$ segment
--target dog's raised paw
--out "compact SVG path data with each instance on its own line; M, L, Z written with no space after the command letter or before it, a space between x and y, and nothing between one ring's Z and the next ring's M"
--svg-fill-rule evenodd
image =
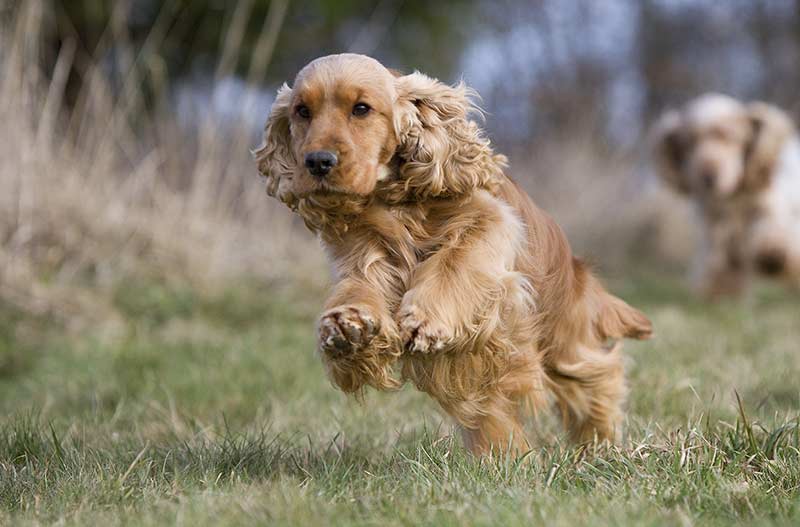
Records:
M421 309L414 305L404 307L400 310L398 323L400 328L400 334L406 350L413 353L429 353L443 351L452 339L451 335L443 324L435 322L424 315Z
M365 348L370 343L377 333L378 329L378 323L376 319L361 307L353 305L338 306L327 311L321 316L318 327L318 334L320 350L333 358L357 352Z

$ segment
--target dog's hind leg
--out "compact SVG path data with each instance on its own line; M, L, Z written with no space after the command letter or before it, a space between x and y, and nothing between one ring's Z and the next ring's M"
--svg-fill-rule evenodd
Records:
M512 365L506 374L502 375L496 385L494 392L483 400L479 409L479 417L474 420L474 426L462 426L462 433L466 447L476 454L481 455L491 452L503 454L522 455L531 448L522 425L524 415L537 415L539 410L546 407L548 403L544 383L544 373L535 354L526 356L520 355L511 361Z
M519 405L509 401L497 401L487 406L485 415L477 419L475 424L469 427L462 425L460 426L465 447L476 455L503 455L507 453L515 456L523 454L530 448L521 423Z
M548 368L548 376L551 389L555 396L565 427L574 441L584 443L607 440L613 442L619 439L624 412L623 407L627 392L624 375L624 367L620 350L622 344L617 344L611 349L591 349L582 347L566 361L567 355Z
M406 361L404 373L421 389L436 399L447 413L458 423L466 448L476 455L521 455L530 448L522 426L524 416L546 407L548 402L545 392L544 372L538 354L520 347L508 348L496 346L497 341L493 340L480 353L464 350L460 353L435 355L423 360Z

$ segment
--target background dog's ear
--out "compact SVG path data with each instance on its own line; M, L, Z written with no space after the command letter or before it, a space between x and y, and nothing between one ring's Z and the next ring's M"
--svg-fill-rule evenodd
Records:
M681 194L690 194L691 188L685 170L685 163L690 146L690 141L683 127L681 114L677 111L673 110L664 114L655 125L651 140L653 148L656 167L659 175L665 183Z
M755 102L748 105L747 109L750 129L750 137L746 146L744 154L745 171L741 184L741 188L750 191L760 190L768 186L773 176L783 148L788 140L794 133L794 126L790 118L780 109L772 105L760 102Z
M254 153L259 173L266 178L267 194L277 198L291 207L296 207L297 200L291 191L291 183L296 167L296 161L292 152L289 121L292 90L285 83L278 91L265 127L263 143Z
M462 83L455 86L449 86L418 72L395 78L398 94L395 111L394 126L398 141L397 155L404 161L401 170L403 190L419 197L426 197L465 194L476 188L494 188L502 179L502 169L506 161L504 156L494 154L489 140L484 137L477 123L470 119L470 114L477 111L471 100L476 94Z

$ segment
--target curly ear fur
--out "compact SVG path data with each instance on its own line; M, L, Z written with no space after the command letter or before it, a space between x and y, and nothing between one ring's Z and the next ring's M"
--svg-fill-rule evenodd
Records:
M760 102L755 102L748 105L747 109L751 128L751 137L746 147L745 154L745 170L740 189L750 192L760 190L768 186L773 176L783 148L787 141L794 133L794 126L789 117L781 110L775 106Z
M462 83L455 86L449 86L418 72L396 78L398 97L395 110L394 125L399 145L396 153L403 161L401 168L401 177L396 191L405 194L411 193L417 198L459 195L465 194L476 188L492 188L501 181L503 167L506 163L505 156L494 154L488 139L484 137L477 123L469 119L471 113L477 110L470 100L477 94Z
M297 164L292 152L289 121L292 90L285 83L278 91L265 127L263 144L253 154L256 159L259 173L266 178L267 188L267 193L283 202L293 209L297 207L297 198L291 191L291 184Z
M683 169L687 153L688 143L682 132L683 125L681 116L678 111L673 110L664 114L659 120L655 126L652 140L657 171L662 180L679 193L684 194L689 194L691 189Z

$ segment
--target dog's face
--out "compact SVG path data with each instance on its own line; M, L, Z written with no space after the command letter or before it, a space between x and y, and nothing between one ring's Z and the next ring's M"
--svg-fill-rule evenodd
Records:
M760 103L745 105L727 96L710 94L698 98L681 111L671 111L664 115L657 126L656 155L662 177L677 190L707 202L723 200L741 191L756 190L768 184L784 142L791 133L791 124L783 113L776 108Z
M364 195L371 193L377 181L389 174L388 164L398 146L393 124L394 105L397 98L393 75L376 60L356 55L344 55L331 59L325 58L314 61L300 71L296 79L289 104L290 112L289 120L292 153L297 161L295 189L299 195L325 190Z
M737 103L730 106L709 108L709 101L704 101L701 108L694 108L688 112L684 126L676 132L672 140L676 156L681 159L687 183L692 193L699 196L724 197L733 193L743 177L746 149L752 133L751 124L743 107Z
M394 74L374 59L362 55L342 54L324 57L311 62L299 72L292 87L285 85L279 90L268 120L262 147L255 152L259 171L267 180L267 192L295 209L303 198L326 196L365 196L371 194L380 182L390 180L383 186L398 199L405 199L402 195L412 195L416 198L466 192L470 189L487 185L496 175L498 162L476 124L467 118L471 110L470 91L462 85L452 87L418 73L403 75Z

